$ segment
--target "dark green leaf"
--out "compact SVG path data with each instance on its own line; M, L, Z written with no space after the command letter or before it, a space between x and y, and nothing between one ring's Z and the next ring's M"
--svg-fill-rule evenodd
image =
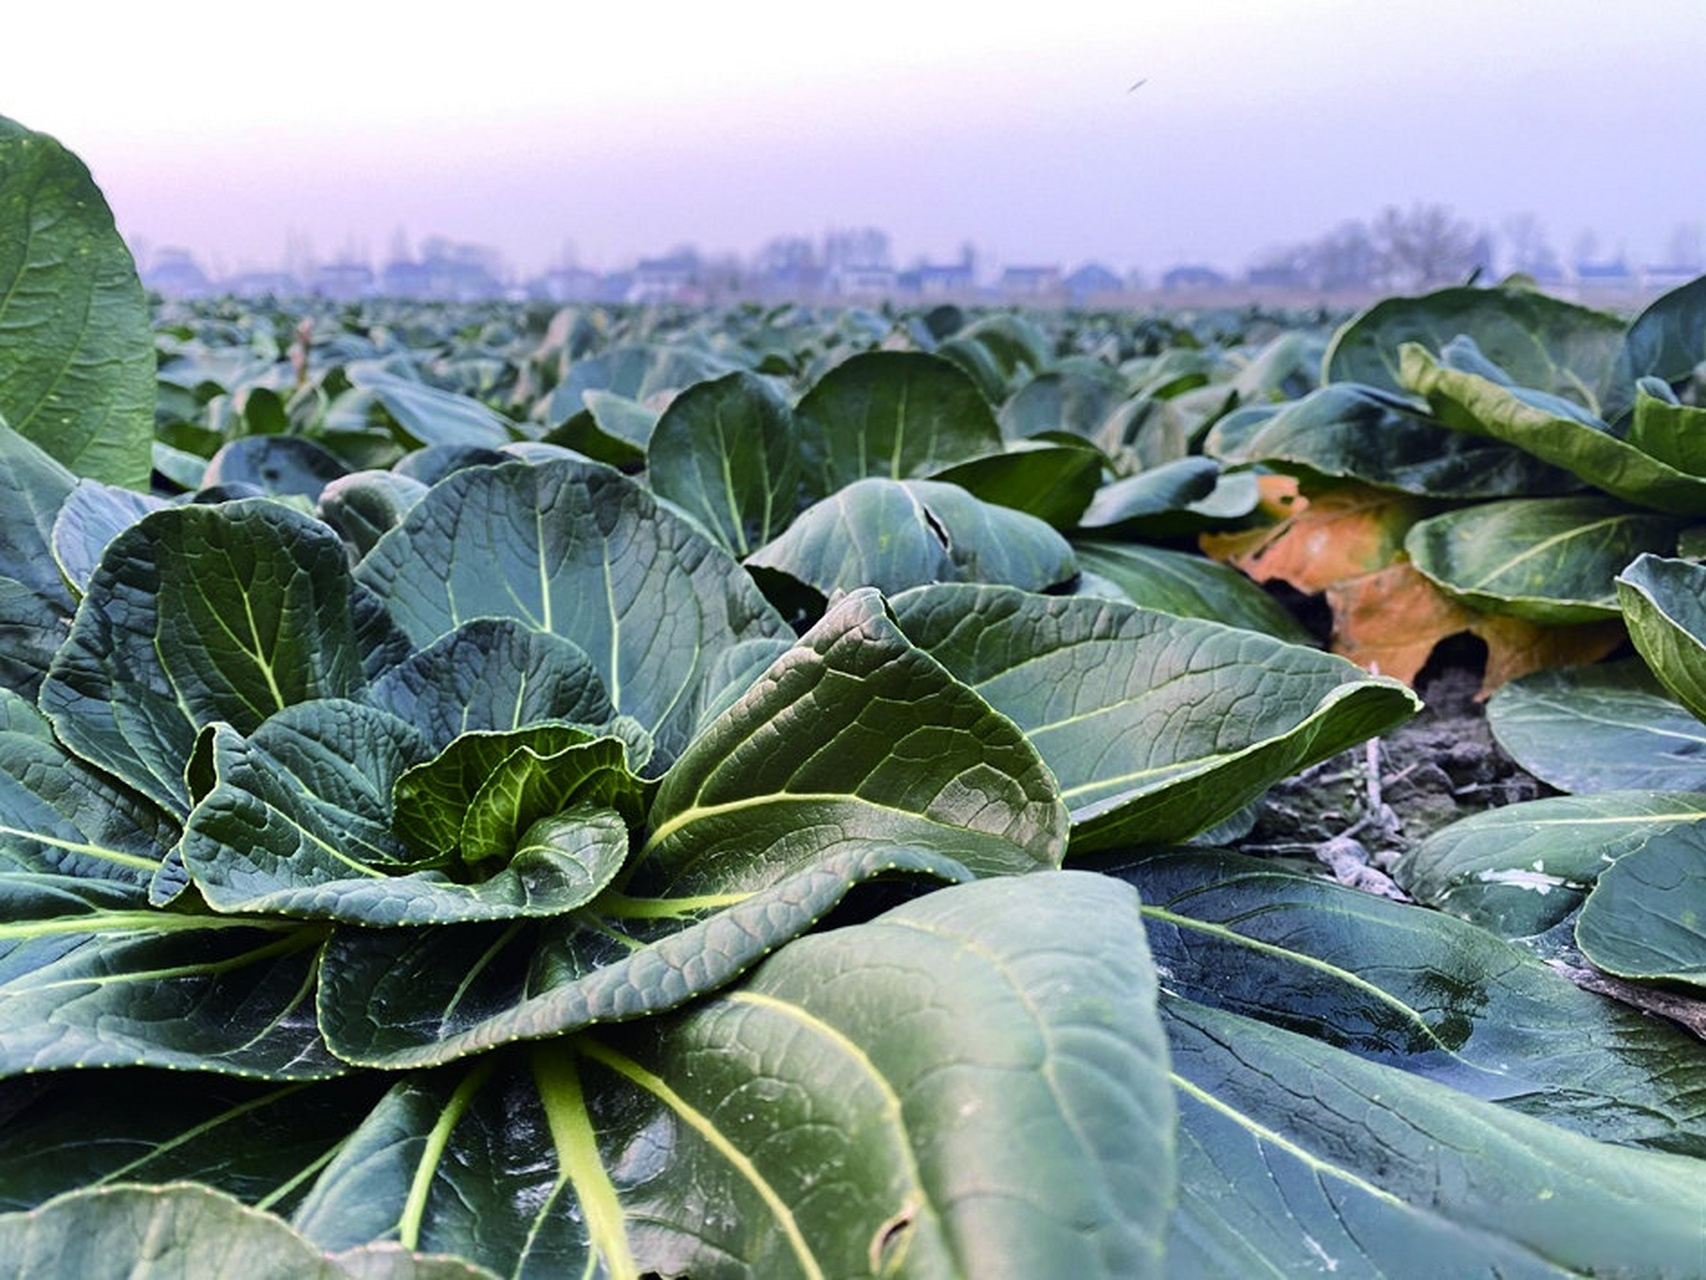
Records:
M196 1180L266 1208L286 1209L299 1198L312 1175L362 1119L385 1089L384 1077L366 1073L321 1083L257 1081L209 1074L132 1068L12 1078L0 1085L0 1110L7 1118L0 1132L0 1210L26 1209L73 1188L136 1181Z
M675 399L657 422L648 447L648 477L654 492L692 515L733 557L741 558L783 532L798 510L801 482L800 447L790 409L767 381L749 373L737 372L690 388Z
M350 469L328 450L308 439L295 436L273 435L240 437L221 447L209 462L200 484L204 487L238 484L251 485L270 496L299 496L317 503L328 484L348 474Z
M795 414L806 496L815 499L826 497L857 480L872 476L900 480L923 478L950 465L1003 450L1003 440L990 407L975 384L950 363L924 353L880 351L855 356L826 373L799 402Z
M645 466L650 438L660 416L658 412L625 396L602 390L589 389L582 392L584 407L572 413L543 437L546 442L562 445L586 456L626 470ZM548 403L552 409L567 409L567 403L554 396Z
M585 1052L651 1101L653 1133L673 1135L671 1163L652 1182L623 1189L639 1264L660 1274L720 1274L731 1259L752 1275L1067 1276L1159 1277L1172 1191L1171 1110L1161 1036L1153 1017L1155 980L1142 939L1135 894L1104 877L1062 873L974 883L934 893L865 924L804 938L780 950L742 985L670 1021L659 1036L634 1035L591 1044Z
M1130 543L1074 541L1074 552L1082 569L1102 576L1123 592L1123 598L1142 607L1177 616L1199 618L1258 631L1288 642L1306 644L1312 639L1292 613L1243 573L1201 555Z
M1154 531L1157 518L1177 514L1212 495L1220 476L1219 464L1209 458L1193 456L1168 462L1102 486L1080 520L1079 527L1096 535L1118 530L1135 536Z
M1706 1186L1698 1159L1602 1143L1262 1023L1165 997L1163 1003L1180 1103L1180 1203L1168 1245L1169 1267L1179 1275L1296 1275L1316 1273L1426 1278L1445 1276L1674 1278L1698 1275Z
M584 911L554 920L505 922L419 929L344 929L333 936L320 970L320 1026L337 1055L353 1063L393 1069L442 1063L517 1040L542 1039L595 1023L645 1018L727 985L762 958L822 919L856 886L879 877L904 876L943 883L969 879L972 873L945 854L879 841L833 840L833 833L805 832L811 841L798 869L772 874L770 886L759 890L633 898L608 892ZM774 864L786 851L768 851Z
M1706 726L1670 698L1641 663L1634 661L1578 668L1539 671L1503 685L1487 704L1487 722L1501 748L1526 770L1562 792L1581 793L1616 790L1680 791L1706 786Z
M1065 432L1092 440L1113 407L1126 393L1125 380L1110 366L1093 363L1087 367L1049 370L1024 383L1003 405L997 418L1004 436L1010 440L1021 440L1048 432Z
M1687 380L1706 357L1706 276L1699 277L1654 300L1628 327L1610 384L1606 416L1615 417L1634 400L1636 381L1651 375L1673 384Z
M357 703L329 701L296 707L271 719L248 740L221 725L212 731L215 785L190 814L181 848L182 861L209 904L220 911L277 913L387 927L561 914L584 903L606 883L627 856L627 826L607 803L573 808L580 795L570 786L566 796L525 779L520 794L477 795L459 837L461 845L412 868L422 851L403 844L403 838L418 838L422 824L402 813L393 825L389 792L424 745L412 728L385 713ZM605 738L614 769L624 777L621 743ZM575 779L595 788L601 783L597 771L579 769ZM514 769L489 780L495 793L516 779ZM534 823L561 810L564 822L534 830Z
M1639 506L1686 515L1706 511L1706 478L1688 475L1614 436L1607 425L1560 400L1547 401L1542 394L1443 364L1419 344L1410 343L1401 348L1401 370L1405 388L1426 396L1439 420L1454 429L1494 437L1516 446L1606 492Z
M334 528L350 546L352 560L357 560L373 547L381 536L399 523L407 512L427 492L427 485L395 471L363 470L332 480L321 492L317 508L319 517Z
M1616 580L1616 588L1634 646L1662 685L1698 719L1706 720L1706 598L1701 594L1706 583L1706 566L1645 554L1630 564Z
M1264 463L1333 479L1349 479L1417 495L1461 499L1543 495L1578 488L1575 478L1509 445L1451 430L1438 423L1412 400L1382 389L1348 382L1326 386L1259 418L1244 420L1232 431L1225 418L1209 433L1205 451L1227 463Z
M150 883L163 854L178 841L178 826L155 805L63 751L47 723L22 697L0 688L0 866L9 872L43 872L95 879L112 879L144 889Z
M1001 588L940 585L904 593L892 605L906 635L1019 726L1050 766L1072 811L1074 853L1124 845L1173 843L1212 827L1286 775L1400 723L1420 705L1408 689L1394 681L1369 676L1345 660L1246 631L1085 597L1043 597Z
M24 1275L75 1274L87 1280L200 1280L212 1276L242 1276L247 1280L478 1280L491 1274L455 1258L424 1258L386 1246L341 1257L328 1257L277 1217L245 1206L221 1192L188 1182L161 1186L123 1185L67 1193L31 1212L0 1215L0 1253Z
M660 509L652 495L608 467L567 461L461 470L435 486L360 564L355 575L380 595L416 646L427 646L473 618L506 618L564 637L590 656L617 711L634 717L656 740L657 752L648 767L661 771L685 744L697 717L702 681L722 652L744 641L792 634L740 567L689 523Z
M79 482L64 503L53 523L51 538L52 560L76 593L84 593L107 545L117 536L147 514L166 505L162 499L98 481L84 480Z
M1706 475L1706 409L1680 403L1665 383L1656 379L1645 379L1637 388L1628 438L1631 445L1679 470L1692 475ZM1652 387L1663 393L1655 395Z
M1033 440L1013 442L1005 452L972 459L943 469L932 476L934 481L957 485L983 501L1023 511L1063 530L1075 527L1099 486L1106 459L1099 449L1083 444Z
M1682 520L1628 509L1625 505L1595 497L1581 496L1540 499L1512 499L1456 509L1415 523L1405 537L1405 548L1416 568L1448 594L1484 611L1519 616L1540 624L1565 625L1618 616L1617 575L1642 553L1674 551Z
M416 725L437 751L467 732L511 730L548 721L607 726L616 717L593 661L575 644L551 633L534 630L513 619L485 618L466 623L382 674L367 690L366 701Z
M475 399L427 385L374 367L353 369L349 375L356 386L370 393L400 430L405 441L412 445L467 445L496 449L519 437L519 431L509 420Z
M1652 834L1640 848L1625 853L1603 871L1576 921L1576 940L1583 954L1598 968L1625 978L1683 983L1706 988L1706 831L1691 822Z
M1171 995L1270 1023L1605 1141L1706 1156L1706 1058L1687 1034L1575 986L1527 950L1455 918L1236 855L1205 850L1098 864L1134 884L1142 896L1149 942Z
M150 514L113 540L89 584L70 633L42 690L41 705L68 746L175 812L186 814L191 800L182 775L198 730L220 720L247 732L284 707L311 700L357 694L367 683L365 664L387 653L396 640L371 597L352 583L341 543L327 527L266 498L225 504L168 508Z
M167 913L149 908L141 890L114 882L39 875L0 877L0 1070L2 1074L98 1066L155 1065L279 1079L324 1078L343 1070L325 1051L313 1015L312 996L323 927L282 920L248 920Z
M53 139L0 116L0 419L79 475L139 490L148 489L154 420L156 363L147 302L129 251L114 226L110 210L82 162Z
M752 891L809 860L816 848L858 837L940 850L979 873L990 874L1057 866L1064 848L1066 813L1047 767L1023 735L900 633L877 593L865 589L844 599L740 699L699 735L664 778L652 809L643 875L673 895Z
M825 597L866 586L891 594L924 583L947 581L999 582L1038 592L1071 578L1077 572L1069 543L1048 524L1022 512L980 501L956 486L930 481L897 481L875 478L853 482L807 509L779 538L748 557L747 566L786 575Z
M76 478L40 446L0 423L0 575L14 580L40 598L43 610L69 614L73 603L50 556L56 519L78 485ZM0 141L5 137L0 123Z
M1408 380L1400 371L1400 347L1416 342L1438 352L1459 335L1466 335L1521 385L1569 397L1584 407L1596 409L1601 387L1607 383L1623 333L1622 319L1527 289L1454 287L1419 297L1390 298L1375 304L1339 329L1325 356L1324 381L1358 382L1391 392L1405 391Z
M1706 793L1634 791L1558 797L1500 807L1450 824L1402 856L1393 869L1396 880L1419 900L1486 927L1505 937L1525 937L1544 932L1570 915L1599 876L1611 863L1672 829L1706 820Z

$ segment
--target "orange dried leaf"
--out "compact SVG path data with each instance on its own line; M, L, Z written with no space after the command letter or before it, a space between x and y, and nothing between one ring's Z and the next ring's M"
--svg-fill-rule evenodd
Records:
M1483 616L1445 595L1406 560L1329 587L1325 595L1333 616L1331 650L1372 671L1412 683L1439 641L1471 628Z
M1229 562L1259 583L1278 578L1311 595L1389 566L1400 555L1406 531L1426 512L1423 504L1414 498L1362 488L1341 488L1321 495L1274 527L1249 533L1205 535L1201 544L1206 554Z
M1485 699L1506 682L1535 670L1592 663L1608 655L1626 640L1626 629L1620 619L1566 626L1544 626L1517 617L1482 614L1470 629L1488 645L1488 658L1478 699Z

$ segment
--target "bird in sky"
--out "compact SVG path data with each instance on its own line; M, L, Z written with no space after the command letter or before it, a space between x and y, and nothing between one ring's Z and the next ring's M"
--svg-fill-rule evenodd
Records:
M1133 92L1147 83L1147 77L1139 79L1128 88L1128 93Z

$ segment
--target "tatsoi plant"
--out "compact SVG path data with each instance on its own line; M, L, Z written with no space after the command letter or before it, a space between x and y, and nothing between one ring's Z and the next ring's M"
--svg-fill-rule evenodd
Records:
M0 129L0 195L41 221L28 260L1 260L0 410L28 428L0 435L0 1255L26 1273L480 1276L1176 1276L1272 1273L1693 1276L1706 1204L1706 1063L1690 1040L1587 993L1482 928L1188 840L1237 840L1264 788L1409 716L1408 689L1262 631L1298 634L1270 600L1203 562L1113 539L1236 507L1201 460L1099 483L1157 438L1086 443L1095 403L1208 392L1169 432L1288 376L1302 343L1278 339L1229 386L1220 356L1159 352L1104 370L1019 316L914 318L904 330L940 353L878 351L890 322L853 311L822 325L747 314L725 335L562 313L540 345L492 310L468 322L379 304L371 326L178 316L167 339L153 440L131 415L99 465L53 423L99 413L146 331L129 322L64 330L41 317L74 304L127 317L125 283L62 273L62 260L117 244L87 175L47 138ZM1257 630L1133 606L1124 592L1160 584L1181 613L1227 614ZM159 493L122 487L151 459ZM1031 434L1056 404L1072 430Z

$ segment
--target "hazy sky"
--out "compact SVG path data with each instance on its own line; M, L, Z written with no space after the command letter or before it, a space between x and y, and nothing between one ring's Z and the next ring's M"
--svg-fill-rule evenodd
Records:
M995 261L1154 267L1190 260L1238 268L1265 247L1309 238L1388 205L1435 201L1495 230L1513 213L1534 212L1562 253L1592 227L1602 253L1663 258L1679 225L1706 221L1706 0L1138 0L1011 5L864 0L848 5L480 0L443 19L422 6L307 0L253 7L191 0L170 5L13 5L5 18L0 114L57 137L88 162L127 235L146 246L185 245L224 270L278 265L294 232L325 259L349 247L382 260L400 228L415 245L431 232L494 244L523 272L557 262L569 243L581 263L603 269L684 242L748 255L772 236L872 224L889 230L898 259L950 256L968 239Z

